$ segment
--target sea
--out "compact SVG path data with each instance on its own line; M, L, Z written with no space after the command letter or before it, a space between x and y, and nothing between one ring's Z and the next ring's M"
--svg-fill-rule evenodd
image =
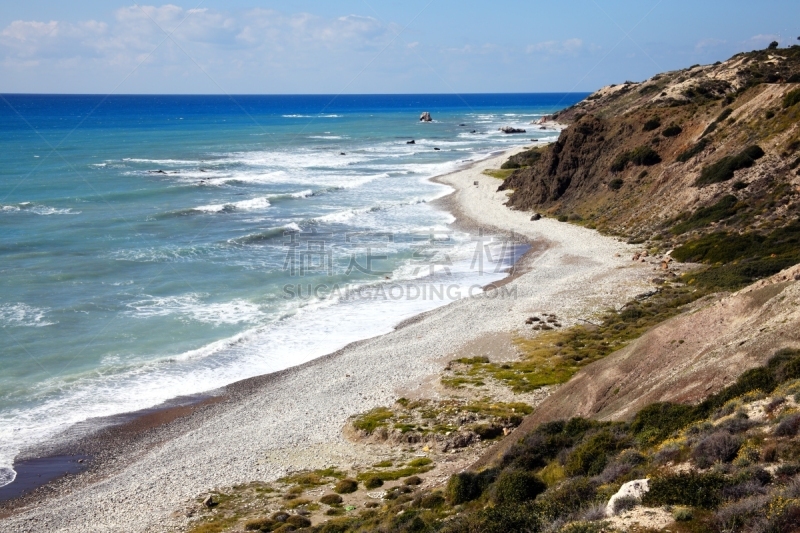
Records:
M87 420L153 407L173 398L211 391L236 381L302 364L356 341L390 332L401 320L480 292L472 290L502 278L521 250L513 238L466 234L450 227L454 216L430 203L452 190L429 180L511 147L555 140L558 134L530 122L580 101L586 94L557 94L196 96L0 95L0 486L13 482L15 456ZM497 130L504 125L525 129L528 133L508 135ZM419 122L423 111L431 112L433 122Z

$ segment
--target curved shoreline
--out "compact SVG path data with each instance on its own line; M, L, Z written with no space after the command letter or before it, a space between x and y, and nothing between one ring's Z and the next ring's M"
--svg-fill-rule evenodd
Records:
M323 467L333 464L368 464L373 454L363 446L345 442L340 432L347 417L395 401L397 390L419 390L427 378L435 376L463 346L488 334L517 331L528 314L540 310L557 311L567 323L628 299L647 284L648 270L625 259L632 247L586 229L548 220L531 223L527 214L504 208L504 193L496 193L498 180L482 174L482 170L497 164L498 157L481 160L457 172L434 178L455 188L446 201L458 207L456 224L475 222L548 244L525 258L527 270L508 282L516 299L465 299L423 313L387 334L355 342L338 351L290 369L237 382L224 388L220 400L192 408L186 415L131 435L110 431L93 442L97 449L113 450L87 473L65 479L1 509L5 510L4 530L56 529L66 531L167 531L187 520L177 512L209 489L254 481L270 481L294 469ZM143 490L147 496L147 516L139 514Z
M186 396L175 397L160 404L139 410L90 419L78 423L44 442L21 451L13 465L17 475L13 482L0 488L0 519L12 512L44 497L50 497L67 488L73 489L75 484L89 484L106 477L111 466L117 469L134 461L141 448L149 448L165 438L170 439L191 429L193 418L200 416L222 416L226 404L238 401L291 371L312 367L383 334L354 341L337 350L301 364L273 372L239 380L215 389ZM490 153L487 157L471 162L448 174L428 178L432 182L446 184L442 179L449 175L466 171L485 162L505 158L524 147L518 146L509 149ZM498 234L505 234L502 229L467 218L462 215L451 225L467 233L488 229ZM543 246L532 246L526 254L518 258L505 277L492 284L499 287L522 274L516 267L524 263L526 257L543 250ZM446 303L403 320L392 326L393 330L399 330L425 319L426 316L450 304ZM458 204L450 200L456 189L430 202L442 210L458 214Z

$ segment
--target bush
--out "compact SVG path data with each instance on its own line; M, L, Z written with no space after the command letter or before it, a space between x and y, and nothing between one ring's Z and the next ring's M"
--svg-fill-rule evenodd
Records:
M624 184L624 180L620 178L615 178L609 182L609 188L612 190L616 191L620 190L623 186Z
M291 515L286 521L287 524L296 528L306 528L311 526L311 521L307 518L303 516L297 515Z
M671 125L662 132L663 137L674 137L680 135L683 131L681 127L677 125Z
M679 223L670 230L673 234L678 235L685 233L690 230L702 227L714 222L728 218L737 213L738 197L731 195L726 195L714 205L696 210L692 216L683 222Z
M676 505L685 505L710 509L716 508L722 502L722 491L726 484L726 478L720 474L712 473L680 472L682 473L654 477L650 480L649 489L642 499L643 504L647 506Z
M415 501L415 505L422 508L427 509L435 509L440 507L445 504L445 499L439 491L437 491L432 493L426 494L421 497Z
M795 437L800 429L800 413L796 413L785 417L778 425L775 430L775 436L782 436Z
M691 521L693 518L693 514L691 508L683 507L676 507L673 511L673 519L677 522Z
M611 172L621 172L630 163L639 166L651 166L659 163L662 161L658 153L648 146L641 146L631 151L625 152L617 156L611 166Z
M420 457L414 459L408 463L409 465L410 466L416 468L426 466L432 463L433 462L430 458L424 457Z
M616 515L633 509L641 503L641 499L631 496L624 496L614 500L613 509L613 513Z
M535 499L538 495L546 490L547 486L537 477L531 473L520 470L504 470L492 485L491 497L494 502L501 504L523 503L523 502Z
M788 108L800 103L800 89L795 89L786 94L783 100L783 107Z
M646 132L655 130L661 126L661 121L659 117L654 117L645 122L642 130Z
M496 477L496 472L493 470L488 470L477 474L469 472L463 472L453 475L449 480L445 490L445 495L448 501L454 505L465 503L476 499L481 496L486 489Z
M584 477L575 477L565 481L560 485L539 496L536 501L542 515L550 520L555 520L566 517L586 507L597 499L597 484Z
M694 421L693 408L685 405L669 403L654 403L640 410L635 416L630 428L639 440L646 445L650 445L658 443L669 437L672 433L681 429Z
M710 144L707 139L703 139L690 148L678 155L677 160L679 162L685 163L691 158L705 150L706 147Z
M407 478L402 482L406 485L412 486L416 486L422 484L422 480L420 477L416 476L411 476Z
M337 494L327 494L322 496L319 501L324 504L329 505L336 505L341 504L343 500L341 496Z
M364 479L364 485L366 489L374 489L383 486L384 482L380 477L376 476L371 476Z
M334 490L336 493L343 494L352 493L358 490L358 481L351 479L344 479L335 484Z
M570 475L587 475L592 476L600 474L606 466L609 455L617 452L621 445L620 441L609 431L605 430L590 438L585 442L576 448L568 457L565 466L566 471Z
M261 530L268 531L275 525L275 521L268 518L259 518L257 519L248 520L245 524L243 528L247 531L259 531Z
M707 167L702 170L700 175L695 182L695 186L700 187L716 183L724 182L733 178L735 171L752 167L756 161L765 155L764 151L756 144L747 148L740 153L734 156L728 156Z
M692 458L696 466L703 469L708 468L717 462L728 463L734 460L742 444L741 439L725 431L719 431L705 438L696 446L692 452Z

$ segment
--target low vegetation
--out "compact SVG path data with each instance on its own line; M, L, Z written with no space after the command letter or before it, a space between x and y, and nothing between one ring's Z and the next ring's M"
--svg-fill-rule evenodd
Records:
M733 178L735 171L752 167L756 161L765 155L764 151L758 145L753 145L748 147L737 155L725 157L713 164L704 168L695 183L696 186L701 187L713 184L727 181Z
M789 531L800 515L800 448L792 436L782 435L778 428L797 418L800 395L800 351L779 351L765 367L748 371L733 384L696 407L657 403L642 410L631 423L593 421L580 418L543 424L517 441L496 466L479 472L464 472L451 476L444 490L418 489L386 499L379 508L365 509L351 516L337 518L309 530L321 533L382 531L387 532L436 531L450 533L478 531L583 532L613 531L603 510L610 497L627 481L649 477L651 486L642 499L623 498L614 506L619 512L641 506L667 509L677 523L667 529L682 531Z
M645 295L628 303L619 311L607 311L596 322L564 327L553 316L541 317L531 317L531 327L541 332L533 338L519 336L514 342L522 355L520 360L501 363L482 358L457 359L451 362L442 380L443 385L455 388L466 387L483 387L490 380L503 384L515 392L529 392L541 387L565 382L584 366L621 348L653 326L681 312L683 306L707 294L704 288L697 286L690 287L679 284L664 286L653 294Z
M611 172L620 172L624 170L629 163L637 166L651 166L661 162L661 158L658 153L648 146L641 146L630 151L620 154L614 161L611 166Z
M716 203L714 205L696 210L688 219L672 227L670 231L674 234L679 235L698 228L704 227L712 223L731 217L737 213L739 207L739 201L737 197L733 195L726 195Z

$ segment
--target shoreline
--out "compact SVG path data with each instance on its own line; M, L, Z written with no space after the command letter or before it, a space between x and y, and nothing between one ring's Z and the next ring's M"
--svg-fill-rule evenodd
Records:
M168 432L185 422L199 409L209 416L219 416L208 412L208 406L241 399L242 393L264 386L285 372L310 366L322 359L333 357L373 337L369 337L350 343L335 351L308 362L278 371L233 382L217 389L186 396L175 397L160 404L140 410L85 420L44 442L22 451L13 464L16 476L13 482L0 488L0 520L38 498L50 496L71 485L69 476L83 475L89 478L81 482L90 483L105 476L109 463L128 463L135 459L126 457L138 445L150 447L154 445L148 441L152 432ZM529 256L544 250L533 242L528 242L531 248L515 260L503 278L483 287L485 291L492 287L501 287L525 273L518 268ZM446 184L442 179L449 175L466 171L484 162L507 157L527 147L521 145L505 150L498 150L477 161L472 161L445 175L430 177L429 181ZM451 225L468 234L485 229L500 235L508 232L460 215ZM452 200L455 190L430 202L433 206L456 215L459 209L457 203ZM394 331L404 328L425 319L426 315L448 305L443 305L402 320L393 326ZM71 432L79 435L70 438Z
M268 481L300 467L313 468L339 463L370 461L371 452L344 440L340 431L347 417L396 400L398 390L418 390L430 376L435 376L458 350L481 336L518 329L525 314L540 309L557 310L569 322L640 291L649 272L616 256L633 248L590 230L548 220L529 222L529 213L513 212L502 205L505 193L496 193L499 180L482 174L483 169L495 166L510 150L432 180L452 186L454 191L436 201L451 207L458 227L493 227L505 233L517 232L535 244L501 282L515 287L523 296L513 301L463 300L452 302L399 323L391 333L355 342L333 353L289 369L236 382L218 390L214 400L191 407L168 407L152 416L153 425L131 423L109 427L83 440L86 449L107 450L108 456L98 456L85 473L45 485L28 496L0 504L0 513L9 531L22 531L32 526L82 532L92 523L100 529L167 530L183 519L173 513L211 488L258 480ZM153 503L152 516L135 521L136 495L145 486Z

